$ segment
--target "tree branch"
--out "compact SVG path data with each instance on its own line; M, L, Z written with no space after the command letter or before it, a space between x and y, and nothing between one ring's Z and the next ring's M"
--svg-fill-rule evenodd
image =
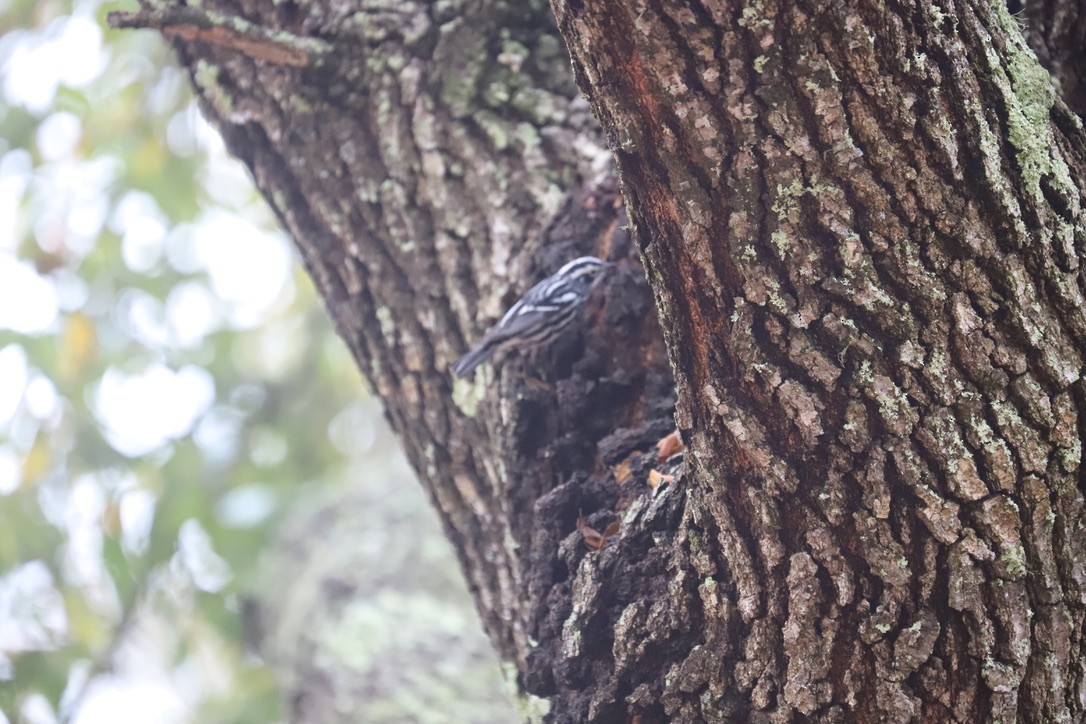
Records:
M135 12L116 11L108 13L107 22L112 28L157 29L167 37L200 42L225 48L254 59L276 64L302 68L317 64L331 49L330 45L318 39L301 37L281 31L273 32L242 18L207 12L198 8L183 6L169 6L161 9L145 9Z

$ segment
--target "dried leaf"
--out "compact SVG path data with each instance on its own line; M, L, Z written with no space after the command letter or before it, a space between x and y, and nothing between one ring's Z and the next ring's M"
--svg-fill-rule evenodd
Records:
M622 485L629 480L632 474L629 456L612 469L617 484Z
M654 469L649 472L648 480L648 484L651 490L655 491L661 483L669 483L674 481L675 477L674 475L660 473L660 472Z
M657 458L659 462L663 462L673 455L685 449L677 429L675 431L658 441L656 445L658 452Z
M603 546L607 539L611 537L617 533L620 527L620 523L615 521L608 525L603 534L588 525L582 515L579 515L577 521L577 529L588 547L594 550L600 550Z
M605 539L603 534L591 527L587 525L583 515L579 515L576 524L577 529L588 546L594 550L598 550L602 548Z

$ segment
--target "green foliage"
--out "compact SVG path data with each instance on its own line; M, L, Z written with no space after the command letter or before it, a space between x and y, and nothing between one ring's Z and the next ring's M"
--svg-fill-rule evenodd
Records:
M169 712L139 712L137 720L274 721L283 717L272 675L243 643L239 600L255 576L259 561L294 502L347 477L351 467L379 476L400 462L377 405L364 396L354 364L333 333L292 250L240 165L226 158L219 138L203 122L170 52L154 33L109 31L97 0L0 1L0 389L0 722L63 719L115 686L129 697L140 687L174 687L179 676L187 682ZM446 546L437 565L451 566ZM406 495L422 505L418 490Z

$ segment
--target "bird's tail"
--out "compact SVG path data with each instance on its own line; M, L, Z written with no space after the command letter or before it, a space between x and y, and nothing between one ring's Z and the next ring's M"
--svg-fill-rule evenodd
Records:
M452 365L451 370L458 377L463 378L468 376L480 365L491 357L498 347L498 342L494 340L485 340L463 356Z

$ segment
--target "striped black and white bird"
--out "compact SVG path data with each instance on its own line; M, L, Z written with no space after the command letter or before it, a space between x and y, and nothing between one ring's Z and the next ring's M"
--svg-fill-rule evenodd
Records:
M483 337L476 346L457 361L452 367L453 373L462 378L471 374L475 368L503 349L528 349L542 346L555 339L580 313L606 264L596 257L586 256L568 262L554 274L535 285L518 301L505 314Z

